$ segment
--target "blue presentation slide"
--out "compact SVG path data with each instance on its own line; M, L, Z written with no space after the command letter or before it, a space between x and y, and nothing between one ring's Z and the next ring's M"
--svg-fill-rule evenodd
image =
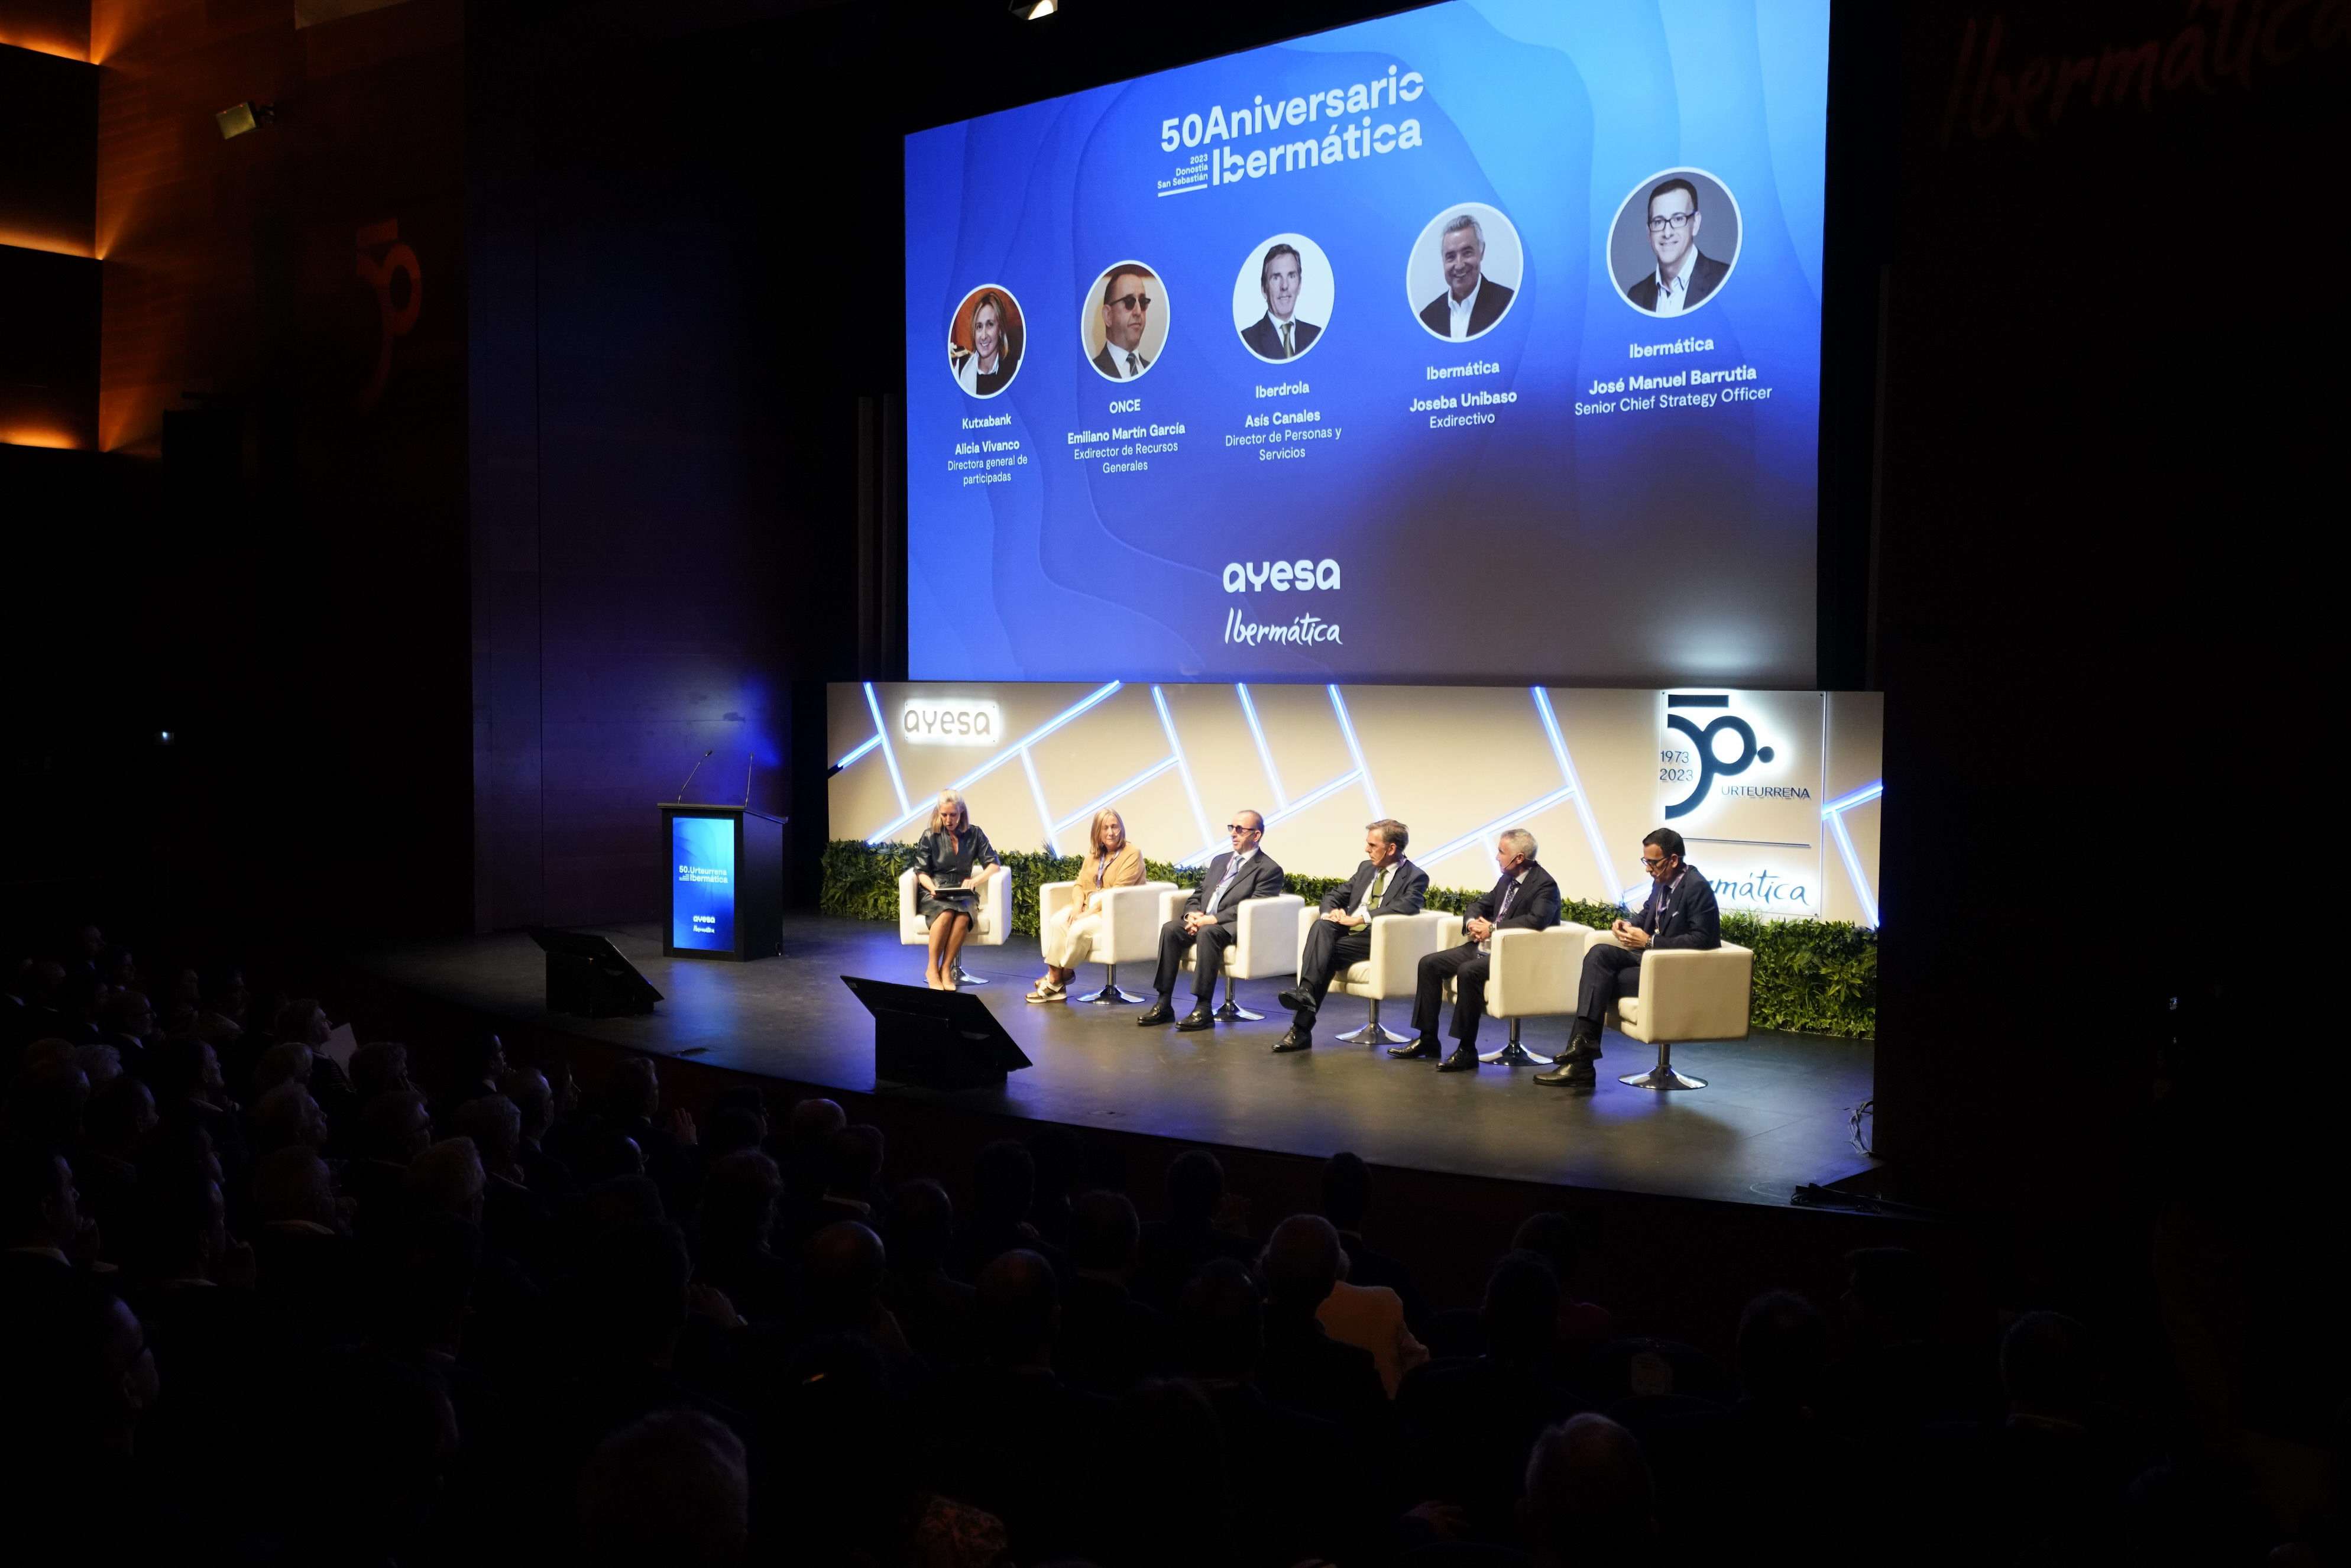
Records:
M729 817L692 817L673 812L671 856L674 871L672 947L684 950L732 952L735 946L736 887L736 822Z
M1461 0L910 135L905 143L909 670L918 679L1577 680L1633 685L1701 679L1798 689L1814 685L1816 478L1828 6L1825 0L1713 0L1590 6L1540 0Z

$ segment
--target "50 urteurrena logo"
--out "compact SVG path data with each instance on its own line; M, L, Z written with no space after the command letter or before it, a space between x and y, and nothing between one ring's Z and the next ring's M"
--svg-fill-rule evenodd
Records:
M1753 725L1729 710L1732 701L1728 694L1668 694L1666 727L1691 742L1688 750L1670 747L1660 751L1660 783L1689 782L1691 789L1681 800L1668 805L1664 814L1669 821L1687 815L1708 800L1717 780L1739 777L1757 763L1771 763L1775 748L1760 741ZM1809 800L1813 791L1801 785L1726 785L1723 795ZM1720 715L1703 727L1678 710L1719 711ZM1727 757L1718 744L1727 735L1736 749Z

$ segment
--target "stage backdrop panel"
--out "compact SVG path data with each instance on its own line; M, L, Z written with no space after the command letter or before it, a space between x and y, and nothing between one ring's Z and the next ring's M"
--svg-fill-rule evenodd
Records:
M1268 850L1290 871L1343 876L1359 863L1364 823L1391 816L1411 826L1411 854L1440 886L1482 887L1491 880L1490 841L1502 828L1521 824L1538 835L1541 857L1571 897L1604 901L1641 895L1640 838L1660 824L1680 831L1726 909L1878 925L1877 816L1881 802L1882 696L1871 693L1754 692L1712 687L1655 689L1109 683L864 683L829 688L830 831L833 838L909 842L923 831L936 790L956 787L998 847L1081 854L1093 811L1114 805L1148 858L1197 865L1225 844L1224 824L1241 808L1265 814Z

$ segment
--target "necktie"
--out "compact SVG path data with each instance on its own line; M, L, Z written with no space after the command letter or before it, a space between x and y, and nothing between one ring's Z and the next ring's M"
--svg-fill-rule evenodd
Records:
M1130 380L1139 373L1139 370L1136 357L1134 353L1131 351L1126 354L1126 375Z
M1239 862L1236 861L1228 869L1225 877L1221 879L1210 896L1207 907L1207 913L1214 915L1217 911L1223 893L1230 883L1234 873L1238 871Z
M1387 871L1384 867L1376 874L1369 894L1368 904L1373 908L1376 908L1383 896L1387 875Z
M1282 327L1282 334L1285 358L1294 357L1296 352L1293 333L1293 324L1285 322Z

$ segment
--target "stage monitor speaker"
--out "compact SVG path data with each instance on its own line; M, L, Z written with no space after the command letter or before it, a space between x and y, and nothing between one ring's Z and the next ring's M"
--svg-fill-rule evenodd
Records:
M874 1057L877 1082L955 1091L1003 1082L1008 1071L1031 1066L1030 1061L976 995L844 976L840 977L875 1018Z
M550 1012L594 1018L649 1014L664 997L605 936L532 926L528 935L546 952L547 1007Z

